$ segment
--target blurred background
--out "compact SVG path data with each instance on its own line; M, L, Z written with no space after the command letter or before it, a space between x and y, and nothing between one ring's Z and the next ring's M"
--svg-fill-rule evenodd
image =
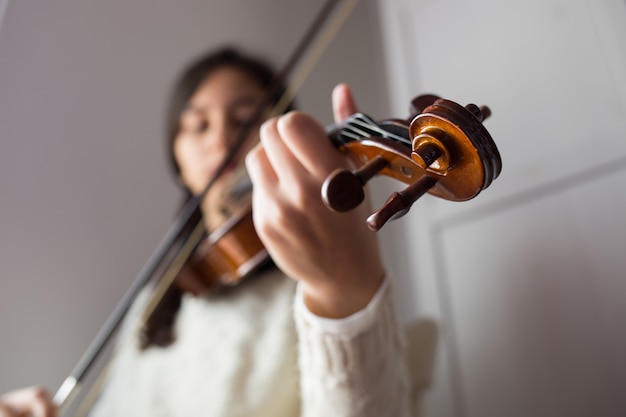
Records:
M382 229L381 242L396 288L401 315L407 325L423 319L436 324L438 336L431 370L423 379L422 414L426 416L626 416L626 126L626 2L622 0L532 0L524 1L468 0L361 0L298 93L298 106L326 124L331 123L330 91L339 81L351 84L362 110L376 118L408 117L408 102L419 93L434 93L462 104L489 105L494 115L484 123L502 152L503 173L489 188L468 203L453 203L426 196L403 218ZM56 391L167 230L180 203L181 195L167 169L164 136L165 101L175 77L185 64L206 50L228 43L269 58L280 68L323 3L300 0L150 1L0 0L0 391L37 383ZM373 192L375 205L382 204L396 183L377 179Z

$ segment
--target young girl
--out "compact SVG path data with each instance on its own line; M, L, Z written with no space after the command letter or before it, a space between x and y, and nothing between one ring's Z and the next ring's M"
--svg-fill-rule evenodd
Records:
M123 338L111 378L91 413L93 417L108 416L317 416L410 416L410 391L404 337L396 316L388 282L374 234L366 227L367 206L345 213L335 213L325 207L319 194L323 180L336 168L350 168L349 160L332 146L321 126L304 113L291 112L265 122L252 132L224 176L235 175L237 163L245 163L252 184L252 210L256 230L276 266L262 268L255 277L226 292L212 293L202 291L203 282L186 273L155 316L162 318L148 323L141 336ZM274 74L263 62L226 48L198 60L185 71L174 92L171 104L169 143L176 177L190 194L200 194L230 148L239 128L246 124L264 98ZM337 122L357 111L348 86L340 85L333 92L333 110ZM209 231L218 223L220 196L228 195L228 186L217 187L204 201L201 208Z

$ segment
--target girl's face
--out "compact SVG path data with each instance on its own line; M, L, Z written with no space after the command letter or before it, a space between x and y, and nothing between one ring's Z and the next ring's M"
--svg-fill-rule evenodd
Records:
M185 186L194 194L201 193L227 153L232 143L236 139L237 131L252 117L263 97L264 89L240 68L225 66L212 71L192 97L180 118L180 130L174 142L174 156L180 168L180 177ZM233 167L242 161L246 153L254 146L258 138L258 128L252 130L246 142L233 161Z

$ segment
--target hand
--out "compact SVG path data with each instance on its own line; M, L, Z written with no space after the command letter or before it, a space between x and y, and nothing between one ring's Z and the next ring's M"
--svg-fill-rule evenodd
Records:
M369 213L367 204L347 213L332 212L323 204L320 191L323 182L336 168L351 169L350 159L333 147L322 126L304 113L292 112L286 115L268 120L261 128L261 144L249 153L246 162L253 184L253 214L256 230L271 256L281 270L294 279L301 281L307 306L314 314L334 318L345 317L364 308L379 288L384 276L384 269L379 250L376 235L367 228L365 220ZM333 92L333 111L337 122L356 111L356 105L347 85L338 85Z
M0 417L51 417L56 416L56 409L52 401L50 394L44 388L33 386L33 387L18 389L8 392L0 396Z

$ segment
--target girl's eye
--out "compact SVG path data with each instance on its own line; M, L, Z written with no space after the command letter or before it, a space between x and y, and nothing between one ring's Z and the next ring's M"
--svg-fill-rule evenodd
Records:
M233 124L239 126L244 125L252 121L259 105L258 100L247 99L238 103L232 108L230 117Z
M183 132L194 135L197 135L205 133L208 130L209 126L208 120L204 117L196 112L187 111L182 114L180 121L180 128L181 132Z
M205 133L208 129L209 125L207 121L205 120L199 120L194 127L194 133L200 134Z

